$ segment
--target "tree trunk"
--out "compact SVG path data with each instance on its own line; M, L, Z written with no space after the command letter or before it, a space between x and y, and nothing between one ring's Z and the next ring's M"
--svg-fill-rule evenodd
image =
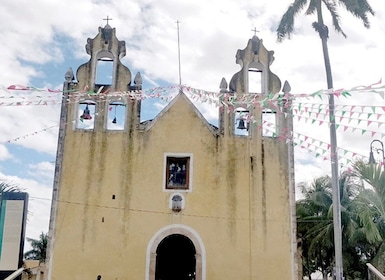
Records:
M334 108L335 110L334 96L332 92L329 92L328 96L329 100L329 110L330 132L331 162L333 205L334 242L335 252L336 280L343 280L342 254L342 244L341 221L340 200L340 196L338 180L338 166L337 143L335 117ZM333 90L333 83L331 67L327 43L328 35L328 30L326 25L324 24L322 14L322 0L318 0L317 5L318 31L321 38L324 61L326 73L328 90Z

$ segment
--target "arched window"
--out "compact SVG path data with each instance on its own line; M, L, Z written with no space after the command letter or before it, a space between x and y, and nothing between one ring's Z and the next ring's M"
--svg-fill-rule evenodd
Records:
M238 136L248 136L250 132L250 111L242 107L239 107L235 109L234 116L234 134Z
M273 111L269 109L266 109L262 110L262 136L267 137L276 137L277 135L276 115L276 112Z
M112 85L113 77L113 62L111 59L107 58L102 58L98 60L97 64L96 79L95 84L98 85Z
M122 102L118 101L113 101L108 104L106 123L106 129L109 130L124 130L125 128L126 112L126 104Z
M94 101L90 100L86 100L79 102L79 104L76 113L76 121L75 121L77 130L78 129L90 130L94 129L95 120L96 104Z
M249 76L248 77L248 92L250 93L261 94L262 92L262 74L263 74L261 69L254 67L250 67L248 71Z
M95 91L96 91L102 86L104 86L104 90L113 84L114 78L114 57L112 53L108 51L101 51L101 52L97 54L97 62L95 72Z

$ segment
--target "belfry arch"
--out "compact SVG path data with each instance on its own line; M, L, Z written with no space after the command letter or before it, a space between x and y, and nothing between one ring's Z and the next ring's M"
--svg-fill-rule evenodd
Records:
M174 224L165 227L156 232L148 243L146 257L146 280L155 280L156 267L157 259L157 252L159 247L164 240L169 237L182 236L190 241L194 247L195 251L195 280L206 280L206 254L204 246L202 241L198 233L193 229L185 225L179 224Z

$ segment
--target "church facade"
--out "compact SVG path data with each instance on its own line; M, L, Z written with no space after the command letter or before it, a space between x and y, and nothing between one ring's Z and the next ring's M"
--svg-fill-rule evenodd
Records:
M282 104L264 107L268 102L258 102L270 94L282 95L280 79L269 70L274 57L257 36L249 40L245 49L236 51L236 63L240 64L241 70L233 76L228 85L224 78L220 84L218 107L218 127L208 123L191 101L182 87L170 103L153 120L141 121L141 105L142 81L139 73L134 76L120 60L126 53L125 42L117 39L116 30L106 24L93 39L88 39L86 47L90 60L78 68L75 76L70 69L66 74L64 88L50 225L47 266L49 279L143 279L147 280L186 279L206 280L223 279L297 279L297 272L292 144L288 136L292 123ZM105 62L111 65L112 79L107 85L97 82L98 65ZM250 91L251 72L257 76L258 90L254 93Z

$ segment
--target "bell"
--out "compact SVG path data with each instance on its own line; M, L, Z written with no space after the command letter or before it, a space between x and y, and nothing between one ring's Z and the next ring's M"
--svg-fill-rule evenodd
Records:
M237 129L243 130L248 128L246 128L246 127L243 119L240 119L238 125Z
M113 124L116 124L117 122L117 120L115 116L114 119L112 121Z
M92 118L91 114L90 116L90 111L88 107L88 104L87 104L84 110L82 115L79 117L82 119L91 120Z

